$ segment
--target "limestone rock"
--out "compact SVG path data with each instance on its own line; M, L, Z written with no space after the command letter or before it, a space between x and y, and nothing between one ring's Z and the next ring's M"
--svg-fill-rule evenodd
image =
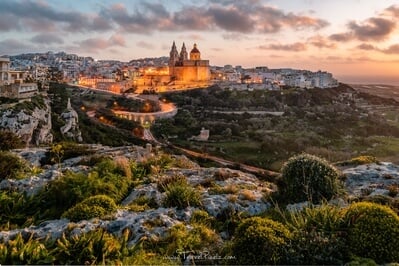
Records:
M388 195L389 192L388 187L394 185L399 186L399 166L388 162L384 162L377 164L376 163L370 164L362 165L346 169L343 172L347 177L345 185L347 189L349 194L353 196L364 196L371 195L369 196L380 195Z
M52 143L53 139L53 135L51 133L52 124L51 123L51 109L48 98L43 98L45 104L43 108L35 107L32 111L23 109L19 110L10 109L3 112L0 116L0 128L4 128L10 130L21 138L27 145L31 144L36 145L44 144L48 144Z
M77 112L73 109L70 102L70 98L68 98L68 102L66 110L60 115L63 120L64 118L65 124L65 125L60 128L61 133L65 136L74 140L81 142L83 141L79 127L78 120L78 116Z

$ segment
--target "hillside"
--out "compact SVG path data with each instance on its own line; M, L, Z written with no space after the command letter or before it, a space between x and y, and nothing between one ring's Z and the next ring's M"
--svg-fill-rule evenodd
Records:
M394 160L398 151L395 147L399 140L399 127L397 113L399 105L395 100L380 97L357 91L345 84L331 89L312 89L308 90L290 89L279 91L241 91L216 87L205 90L197 90L180 93L172 93L163 95L169 100L176 103L179 108L178 114L172 119L156 122L152 129L159 138L164 138L175 144L237 161L278 171L284 161L294 154L304 151L324 157L334 162L345 160L363 154L369 154L388 161ZM185 141L191 137L199 134L201 128L210 129L210 137L208 142Z
M226 168L203 168L183 156L171 155L158 150L136 146L114 147L60 143L50 149L44 148L16 150L12 153L27 160L28 169L14 166L14 171L22 171L18 178L8 177L0 182L0 202L2 209L0 216L0 264L82 264L86 263L103 264L181 264L190 261L200 264L241 264L246 262L296 264L341 264L350 260L352 249L347 248L350 242L346 235L350 227L337 227L331 232L328 226L341 226L331 222L339 220L341 211L355 206L357 201L379 202L392 207L397 213L399 209L399 166L388 163L359 165L351 161L343 172L346 177L342 184L347 192L318 207L306 207L306 202L286 205L275 194L279 186L274 183L263 181L250 174ZM260 257L261 252L252 259L235 246L243 240L237 230L246 223L256 221L255 216L261 222L278 224L277 231L285 227L287 240L269 243L272 247L290 249L289 254L279 250L280 257L271 261L268 256ZM298 218L311 223L317 222L317 234L305 224L297 223ZM399 217L395 214L398 222L389 226L399 229ZM315 249L304 255L303 248ZM274 241L265 234L263 241ZM376 261L391 261L375 256ZM261 241L255 236L248 235L255 241ZM303 213L291 212L304 208ZM393 234L386 241L392 241ZM284 212L285 206L290 212ZM288 239L292 242L289 248Z
M358 93L346 85L332 90L288 90L281 92L238 91L216 88L165 95L169 100L174 100L181 109L174 119L157 122L152 129L162 138L202 151L206 157L196 162L166 145L154 147L134 136L132 131L137 124L116 119L106 110L116 102L110 95L95 95L78 89L55 86L51 91L55 141L51 146L9 150L10 145L4 145L0 154L0 264L79 264L178 265L197 264L226 265L271 264L296 265L386 263L399 262L399 165L379 160L372 156L356 156L366 152L370 154L369 143L373 139L381 141L371 148L396 155L395 146L388 151L381 140L396 141L397 127L394 121L390 121L382 114L398 107L395 101ZM206 154L215 153L219 156L265 165L265 158L279 161L283 166L277 175L256 176L235 164L233 169L217 165L207 166ZM68 97L79 114L79 124L86 144L64 141L57 131L61 123L58 118ZM184 141L191 133L206 125L211 128L211 139L206 142ZM333 165L323 159L303 152L314 154L324 153L340 160ZM11 144L15 143L15 135L1 133L0 137ZM95 107L101 111L91 118L84 110ZM346 153L336 150L342 142L348 145ZM99 121L99 115L106 117L107 123ZM180 139L170 138L173 133ZM360 151L348 150L355 147Z

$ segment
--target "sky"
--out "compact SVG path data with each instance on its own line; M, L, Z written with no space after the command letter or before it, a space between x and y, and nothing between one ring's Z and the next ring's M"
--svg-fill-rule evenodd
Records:
M347 82L358 82L399 83L399 2L394 0L217 0L38 0L0 0L0 55L12 55L31 52L63 51L97 59L112 59L127 61L138 58L168 56L173 40L179 49L184 42L189 51L196 42L202 58L209 60L211 65L240 65L244 67L266 66L270 68L287 68L306 69L314 71L321 70L332 72L339 80Z

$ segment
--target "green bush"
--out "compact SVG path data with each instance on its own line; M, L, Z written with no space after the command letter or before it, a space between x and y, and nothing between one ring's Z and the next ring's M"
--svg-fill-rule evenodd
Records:
M106 195L113 199L117 204L126 197L130 190L132 184L132 180L122 175L124 173L124 169L119 168L111 159L105 159L96 165L93 170L89 174L67 172L61 177L50 182L36 197L36 201L41 203L39 207L42 211L37 215L39 220L46 219L57 219L68 209L87 198L96 195Z
M151 197L148 197L143 195L139 197L134 200L128 205L128 209L131 211L137 212L141 212L150 209L157 208L159 207L157 202L155 198Z
M288 264L305 265L339 265L344 264L348 257L344 234L341 225L343 220L341 208L332 205L322 204L321 206L304 208L301 212L280 212L281 216L278 220L285 222L293 234L290 252L287 258Z
M209 255L217 253L221 240L217 233L213 230L202 224L194 224L190 230L185 225L181 224L177 224L170 229L167 234L165 238L161 240L162 243L166 243L166 246L162 247L164 253L168 255L179 255L186 258L189 254L196 255L204 254L206 250L209 254ZM211 264L206 261L202 261L202 263ZM203 256L201 259L202 260L206 259Z
M35 203L32 199L32 197L28 197L25 193L21 193L14 191L10 191L0 190L0 230L10 230L22 226L29 227L33 222L33 217L38 210Z
M182 209L191 206L195 207L201 205L201 197L199 192L193 188L185 181L180 180L175 182L168 184L165 190L165 197L163 203L165 207L177 207L178 209Z
M286 256L288 246L292 236L289 230L281 223L265 218L253 217L244 220L238 227L235 233L235 237L233 239L232 254L236 257L238 264L252 265L267 264L275 264L284 263L284 259Z
M20 138L14 133L10 131L6 130L0 130L0 150L9 150L18 148L22 148L24 145L24 144Z
M22 235L18 234L15 239L0 243L0 263L7 265L36 265L53 264L55 259L48 248L41 241L34 239L32 234L27 240L23 239Z
M399 217L393 210L388 207L373 203L365 202L351 204L345 212L344 216L345 226L348 226L347 246L352 254L356 256L373 259L378 263L399 262Z
M206 211L200 210L195 210L192 214L190 221L191 224L202 224L208 226L215 224L215 219L214 217L209 215Z
M289 202L297 202L310 201L314 203L319 203L324 199L329 200L340 192L340 187L339 180L340 174L338 170L326 161L313 155L306 154L302 154L290 158L282 167L282 182L278 184L279 188L279 192L282 197Z
M181 183L186 183L187 181L187 177L181 174L175 174L171 176L164 176L160 177L157 181L157 189L161 192L165 192L166 188L172 183L180 182Z
M66 142L60 142L51 146L50 150L47 155L47 161L42 162L45 163L59 163L64 160L80 156L86 155L90 155L94 153L94 151L90 149L87 145L78 144L73 142L69 142L65 141Z
M126 239L121 241L113 235L108 233L103 229L97 229L81 235L67 236L63 235L63 237L57 240L57 245L53 252L56 259L55 264L64 265L93 265L120 264L123 257L127 255Z
M27 162L16 155L13 154L9 152L1 151L0 152L0 181L4 179L19 179L24 178L24 174L28 172L29 168Z
M105 195L97 195L88 198L69 209L62 215L74 222L82 220L86 220L97 217L102 218L107 215L114 213L117 209L117 207L113 199Z

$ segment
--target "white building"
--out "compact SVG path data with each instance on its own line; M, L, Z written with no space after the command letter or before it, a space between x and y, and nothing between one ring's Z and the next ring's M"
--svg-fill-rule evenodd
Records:
M9 84L9 78L10 80L9 74L9 70L10 62L9 58L0 58L0 86Z

